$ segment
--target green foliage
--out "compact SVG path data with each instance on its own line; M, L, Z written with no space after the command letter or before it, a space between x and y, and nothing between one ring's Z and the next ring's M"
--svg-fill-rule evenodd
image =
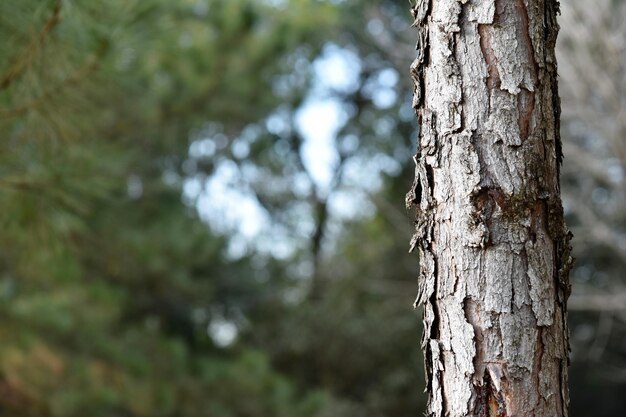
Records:
M0 4L0 122L3 144L0 150L0 254L2 298L0 365L0 416L14 416L308 416L319 415L332 401L330 395L313 390L307 394L273 369L266 355L254 347L237 347L225 354L206 334L213 312L227 309L256 289L250 257L231 261L223 256L228 238L213 233L181 199L182 162L187 158L188 133L209 120L218 120L232 132L270 112L280 101L270 92L274 76L288 70L285 57L306 38L312 55L319 45L315 33L321 25L332 25L335 8L303 1L281 11L252 1L113 1L104 3L85 0L33 1Z

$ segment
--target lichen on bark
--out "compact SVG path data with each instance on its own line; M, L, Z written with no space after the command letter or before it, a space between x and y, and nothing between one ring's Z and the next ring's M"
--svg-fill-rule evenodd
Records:
M568 349L566 303L569 292L569 232L564 224L559 189L560 140L559 131L560 106L558 97L554 48L556 39L558 3L553 0L421 0L412 9L418 39L416 59L410 67L414 85L414 104L420 128L414 183L406 198L407 205L416 208L416 231L410 246L419 250L420 273L417 305L423 308L424 330L422 341L426 366L429 416L566 416L568 412L567 377Z

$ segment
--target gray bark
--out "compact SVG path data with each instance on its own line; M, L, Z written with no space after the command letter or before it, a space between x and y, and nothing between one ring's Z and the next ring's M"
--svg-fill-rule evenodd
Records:
M570 235L564 223L559 186L561 151L559 132L560 101L558 97L554 48L558 29L556 21L557 0L422 0L412 8L418 33L418 56L410 68L415 83L414 103L420 127L414 185L407 195L407 205L417 207L416 230L411 246L419 249L421 272L416 305L423 307L424 331L422 341L426 366L429 416L538 416L568 416L567 368L569 347L565 305L569 295Z

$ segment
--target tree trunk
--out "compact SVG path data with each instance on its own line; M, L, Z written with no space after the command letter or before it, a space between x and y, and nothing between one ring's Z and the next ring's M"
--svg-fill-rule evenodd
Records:
M414 185L407 195L407 205L417 207L416 231L411 248L419 247L421 269L417 305L423 306L424 330L422 342L426 364L429 416L535 416L539 417L566 416L568 404L567 372L569 346L565 304L569 294L570 234L564 224L559 185L561 150L559 131L560 102L558 97L554 48L558 29L556 18L559 3L555 0L424 0L412 7L418 32L418 57L410 68L415 82L414 100L420 128Z

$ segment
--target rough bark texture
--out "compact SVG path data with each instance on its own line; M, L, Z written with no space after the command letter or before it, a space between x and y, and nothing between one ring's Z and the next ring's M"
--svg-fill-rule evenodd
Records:
M422 0L412 9L418 31L417 57L410 69L415 83L414 103L420 127L414 185L407 195L407 205L417 207L416 230L411 246L419 249L421 267L419 289L416 305L423 306L424 328L422 343L427 368L428 416L538 416L568 416L567 366L569 345L565 303L569 294L570 234L564 223L559 186L560 145L559 128L560 103L557 90L555 53L557 0Z

